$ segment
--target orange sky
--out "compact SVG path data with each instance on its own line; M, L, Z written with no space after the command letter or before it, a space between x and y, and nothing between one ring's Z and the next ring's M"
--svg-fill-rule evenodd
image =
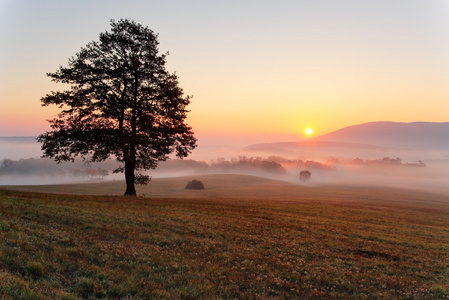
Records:
M0 123L0 136L25 135L36 135L48 129L45 119L53 118L56 108L41 107L39 99L58 86L50 82L45 73L54 71L91 40L96 40L99 33L109 29L109 19L132 18L158 32L161 51L169 51L168 68L180 76L180 84L186 94L194 96L188 121L199 137L231 139L234 135L242 142L300 141L305 138L304 130L310 127L318 135L352 125L373 121L390 121L405 122L420 121L449 122L449 5L444 1L337 1L257 1L228 1L224 3L197 1L188 5L183 1L127 1L125 6L121 2L97 1L87 10L85 1L70 3L53 0L36 4L17 1L5 1L0 4Z

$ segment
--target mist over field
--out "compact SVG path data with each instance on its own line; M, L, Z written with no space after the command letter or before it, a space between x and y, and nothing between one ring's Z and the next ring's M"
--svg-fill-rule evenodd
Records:
M34 158L42 156L42 151L40 149L40 144L37 142L36 137L28 136L23 137L0 137L0 159L11 159Z
M234 145L228 140L228 144L220 144L215 140L199 140L199 147L185 160L172 159L160 163L157 169L145 172L155 178L185 176L199 174L239 174L252 175L304 185L314 186L327 185L362 186L383 186L416 189L440 193L449 193L449 150L444 148L442 142L431 143L427 150L424 144L421 148L400 147L400 142L396 140L395 147L384 146L391 140L387 139L382 143L378 137L377 142L383 146L358 143L352 137L359 138L361 132L352 127L348 127L349 133L345 135L344 130L338 130L335 135L340 137L344 142L335 141L332 134L328 135L332 141L325 141L323 137L299 142L284 142L257 144L243 146L239 144ZM123 180L123 174L112 173L120 164L112 159L101 163L87 164L79 160L74 163L65 163L57 164L49 158L38 158L41 154L40 145L33 137L18 137L14 138L0 138L0 185L23 185L90 182L104 180ZM309 170L312 174L310 179L304 182L299 180L299 171ZM400 126L405 146L411 146L410 139L418 139L404 133L404 126ZM378 123L381 128L389 128L386 123ZM375 126L371 125L371 131L376 132ZM416 131L416 123L412 127ZM436 144L440 147L431 147ZM446 134L444 130L439 131Z

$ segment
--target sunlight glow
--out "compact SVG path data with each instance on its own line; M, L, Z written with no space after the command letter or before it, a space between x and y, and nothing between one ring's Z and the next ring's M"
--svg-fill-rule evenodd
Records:
M305 131L305 132L307 135L311 135L313 132L314 131L310 128L307 128Z

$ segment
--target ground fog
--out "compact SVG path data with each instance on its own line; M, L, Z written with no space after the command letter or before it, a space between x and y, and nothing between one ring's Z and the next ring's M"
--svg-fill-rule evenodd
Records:
M160 163L157 169L145 172L154 178L175 177L199 174L238 174L251 175L303 185L314 186L326 185L363 186L383 186L416 189L449 194L449 152L430 150L352 147L347 145L343 148L325 144L318 147L283 147L282 149L274 147L252 147L207 145L202 143L188 158L183 160L173 159ZM0 185L18 185L71 183L92 182L123 179L123 174L113 174L113 170L121 165L112 159L102 163L88 164L78 160L74 163L57 164L50 159L39 158L40 152L38 143L33 138L2 138L0 142ZM299 181L299 171L309 170L312 174L308 181Z

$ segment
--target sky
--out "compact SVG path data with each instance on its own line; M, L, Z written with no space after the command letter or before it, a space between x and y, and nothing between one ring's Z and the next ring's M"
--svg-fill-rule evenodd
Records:
M180 84L186 95L193 95L188 121L201 143L241 143L296 141L305 139L305 129L312 128L314 136L325 134L344 127L374 121L412 122L416 121L449 122L449 0L387 0L365 1L355 0L239 1L173 0L155 1L79 0L75 1L47 0L0 0L0 136L24 136L37 135L50 129L47 121L58 113L57 107L41 107L40 98L48 93L65 88L52 82L46 73L55 71L90 41L97 40L100 33L110 29L110 19L130 18L159 34L160 49L162 53L169 51L167 69L178 74Z

